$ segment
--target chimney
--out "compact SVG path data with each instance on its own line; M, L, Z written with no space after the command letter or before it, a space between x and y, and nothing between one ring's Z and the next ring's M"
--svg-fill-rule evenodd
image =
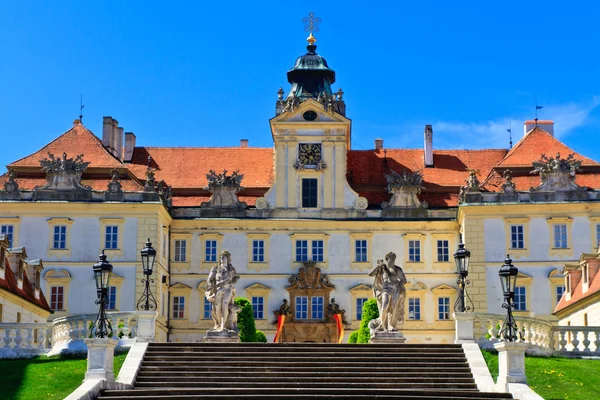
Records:
M379 150L383 149L383 139L379 138L376 138L374 142L375 150Z
M115 147L116 156L121 162L123 159L123 146L124 134L124 130L122 127L118 127L116 132Z
M433 167L434 165L433 155L432 140L433 133L432 129L432 125L425 125L424 138L424 159L425 167Z
M127 132L123 135L125 135L125 144L123 157L123 161L126 162L131 162L134 150L136 143L136 137L134 133L130 132Z
M247 148L248 146L249 140L247 139L240 139L240 147L243 148Z
M116 119L112 119L111 124L111 130L112 128L111 137L111 145L112 151L110 152L114 155L112 156L118 157L117 148L118 129L119 129L118 125L118 121Z
M112 130L112 124L113 118L109 116L105 116L107 117L103 117L103 128L102 143L105 148L110 152L112 153L113 149L113 143L112 139L113 135Z
M525 135L532 130L537 126L549 133L550 135L554 136L554 122L551 120L527 120L524 124L524 135Z
M81 120L79 119L74 119L73 124L74 127L79 125L81 124Z

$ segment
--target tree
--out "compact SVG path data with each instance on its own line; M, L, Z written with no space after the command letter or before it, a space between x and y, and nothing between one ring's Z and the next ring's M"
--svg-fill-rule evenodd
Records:
M361 322L360 326L358 330L358 334L357 343L368 343L370 339L370 330L368 325L371 320L379 317L377 302L374 297L363 304Z
M257 342L257 335L255 323L251 304L246 298L240 297L235 298L235 304L239 306L240 310L237 315L238 317L238 323L240 342Z

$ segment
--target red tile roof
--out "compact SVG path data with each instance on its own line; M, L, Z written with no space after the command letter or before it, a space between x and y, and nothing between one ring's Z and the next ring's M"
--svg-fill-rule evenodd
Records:
M594 277L594 279L589 283L588 290L584 293L582 288L583 286L583 279L581 279L575 288L571 296L570 300L567 300L567 296L563 295L555 308L554 313L556 313L570 306L571 306L584 299L600 293L600 271Z
M8 258L5 258L5 279L0 279L0 288L1 288L49 312L52 311L51 310L42 291L40 289L39 299L35 298L34 290L27 276L27 274L24 270L23 283L23 289L18 289L17 280L12 271Z

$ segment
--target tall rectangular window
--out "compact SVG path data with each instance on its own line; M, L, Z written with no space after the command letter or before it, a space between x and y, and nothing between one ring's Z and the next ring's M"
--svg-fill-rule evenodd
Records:
M522 225L512 225L510 226L511 232L511 249L523 249L524 247L524 226Z
M519 311L523 311L527 310L526 295L526 287L520 286L516 286L514 292L514 300L515 310Z
M367 240L355 240L355 261L358 262L367 262Z
M306 240L297 240L296 243L296 262L303 262L308 261L308 241Z
M206 240L205 243L205 262L216 262L217 260L217 241L215 240Z
M256 319L264 319L264 298L260 296L253 296L251 300L252 302L252 307L255 320Z
M449 241L447 240L438 240L437 243L437 261L440 262L448 262L449 260Z
M597 224L596 227L596 240L594 244L594 247L598 246L598 244L600 241L600 224Z
M118 226L106 226L105 231L105 249L117 249L118 247Z
M110 286L108 292L108 301L107 310L116 310L116 309L117 287L114 286Z
M408 319L411 320L419 320L421 319L420 312L420 298L409 298L408 305Z
M318 205L318 179L312 178L303 178L302 181L302 208L316 208Z
M3 321L3 304L0 304L0 323L4 322Z
M262 240L253 240L252 245L252 261L255 262L264 262L265 258L264 257L264 241Z
M556 294L555 292L556 298L556 303L558 303L562 297L565 291L565 286L561 285L557 286L556 287Z
M208 300L205 296L204 298L203 317L205 319L210 319L213 317L211 316L212 310L212 303L208 301Z
M409 262L419 262L421 261L420 256L420 240L409 240Z
M174 296L173 299L173 307L172 305L173 312L172 314L174 319L184 319L185 315L185 297L181 296Z
M66 249L66 231L67 227L63 225L54 226L53 244L53 248L56 249Z
M441 297L439 298L438 299L438 320L446 320L450 319L450 298L448 297Z
M554 248L568 248L567 237L567 225L565 224L555 224L554 227Z
M8 240L8 247L12 247L13 246L14 232L14 226L12 225L1 225L0 228L0 234L5 234Z
M314 319L323 319L324 317L324 297L320 296L313 296L311 299L311 318Z
M175 240L175 248L174 261L177 262L185 262L186 260L186 253L187 241L185 240Z
M363 307L364 303L369 299L366 298L357 298L356 301L356 320L361 320L362 318Z
M50 289L50 307L53 311L62 310L63 310L64 298L64 288L61 286L52 286Z
M308 297L304 296L297 296L296 299L296 303L295 318L298 319L307 319L308 317Z
M313 240L312 243L312 260L316 262L323 262L324 260L324 244L323 240Z

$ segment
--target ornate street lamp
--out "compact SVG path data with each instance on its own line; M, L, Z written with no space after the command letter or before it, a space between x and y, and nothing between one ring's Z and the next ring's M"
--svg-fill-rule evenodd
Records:
M501 306L507 310L507 316L499 333L500 338L510 342L516 341L519 337L519 332L518 327L513 317L512 310L515 306L513 301L514 299L514 293L518 272L518 268L512 265L512 261L507 253L505 264L500 268L499 272L505 303Z
M467 280L470 257L470 251L464 248L464 244L460 243L454 257L459 278L457 282L460 292L454 307L455 312L460 312L473 311L473 305L466 291L466 286L471 281ZM468 297L470 305L465 304Z
M97 291L97 297L96 304L98 304L99 308L98 314L95 322L91 329L91 334L95 334L97 338L111 337L113 332L110 322L106 316L105 309L109 302L108 295L108 289L113 267L107 260L107 257L102 250L102 254L99 255L99 261L93 265L94 278L95 280Z
M157 309L157 303L150 289L150 284L155 282L150 277L153 272L153 267L156 255L156 250L153 248L149 238L144 247L140 252L141 256L143 272L146 278L141 281L145 286L144 292L137 303L137 310L152 311Z

